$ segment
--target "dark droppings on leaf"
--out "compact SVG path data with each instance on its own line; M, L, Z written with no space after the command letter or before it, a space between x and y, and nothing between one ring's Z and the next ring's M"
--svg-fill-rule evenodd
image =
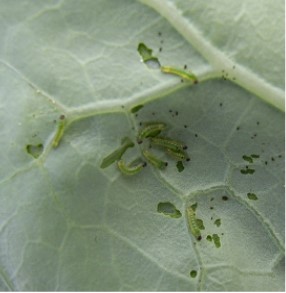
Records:
M188 69L187 68L187 65L184 65L184 70Z
M211 206L210 209L213 210L215 208Z
M264 162L266 166L268 163L267 161Z
M198 134L195 134L195 137L198 137Z
M181 212L177 209L176 208L172 203L168 202L160 202L159 204L158 202L157 211L159 213L161 213L172 218L180 218L182 216Z
M240 128L239 125L236 129L237 131L241 129Z
M223 105L223 103L220 103L219 106L222 107Z
M159 50L159 52L162 52L162 47L160 47Z
M275 161L275 158L273 157L271 157L271 161Z
M42 154L43 150L43 144L39 143L41 144L32 145L30 144L26 145L26 149L27 153L34 157L36 159Z
M187 125L184 125L184 128L187 128Z
M196 270L192 270L190 273L190 277L193 278L195 278L197 275L197 271Z
M225 201L227 201L229 198L226 196L222 196L222 200Z
M199 241L203 240L202 239L202 236L198 236L197 239Z

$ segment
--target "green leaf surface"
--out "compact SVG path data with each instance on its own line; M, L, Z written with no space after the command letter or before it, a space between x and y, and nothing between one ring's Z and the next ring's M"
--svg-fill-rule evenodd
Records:
M0 171L0 290L29 291L284 291L284 27L284 1L220 0L216 1L184 0L108 0L58 1L0 0L0 83L1 160ZM156 169L150 164L135 176L123 176L114 164L105 169L99 168L103 158L120 146L123 136L135 141L141 123L159 120L167 124L167 136L187 144L190 162L184 162L184 171L180 173L173 159L165 170ZM137 49L140 43L147 44L162 66L186 67L197 76L199 83L181 82L180 77L162 73L159 68L151 68L141 61ZM202 239L198 241L191 233L186 213L187 207L196 205L196 218L203 221ZM181 217L166 216L157 210L158 203L171 203ZM68 117L58 148L52 148L57 133L59 117ZM127 161L142 154L143 146L137 144L122 156ZM254 154L252 162L242 158ZM144 105L138 112L131 111L139 105ZM248 194L254 194L258 197L251 201ZM219 218L220 225L213 224Z

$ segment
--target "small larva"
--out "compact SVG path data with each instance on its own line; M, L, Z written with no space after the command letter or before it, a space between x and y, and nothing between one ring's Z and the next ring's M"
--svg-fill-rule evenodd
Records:
M134 175L140 172L146 165L146 163L144 162L139 158L129 164L126 164L123 160L119 160L117 163L119 169L123 174L128 175Z
M159 159L154 155L148 151L147 150L143 150L143 154L144 156L147 160L149 162L154 166L159 169L161 170L165 169L168 164L168 163L163 161Z
M164 73L168 73L176 75L182 77L184 79L191 80L195 83L196 83L198 82L197 78L193 73L187 72L187 71L176 68L169 66L161 66L161 71Z
M187 146L183 143L179 141L174 140L167 137L153 137L152 139L151 137L151 142L154 144L158 145L167 149L169 149L175 151L183 150L187 149Z
M57 131L52 143L52 144L55 149L58 145L64 133L65 127L67 123L65 115L62 114L61 116L60 114Z
M170 156L174 159L179 161L188 160L189 158L185 152L181 150L177 150L175 151L171 149L166 148L168 149L166 149L166 154Z
M196 238L198 240L202 239L201 238L201 235L200 230L197 224L197 221L195 212L191 206L187 208L186 213L187 211L188 222L191 232Z
M100 168L105 168L109 166L117 160L121 159L122 155L125 153L128 148L134 147L134 144L129 137L124 137L121 142L121 146L110 154L104 158L100 166Z
M165 123L157 122L159 123L153 122L151 123L145 123L145 127L143 128L139 131L137 139L138 143L141 143L143 138L152 137L158 135L162 130L166 128L166 124Z

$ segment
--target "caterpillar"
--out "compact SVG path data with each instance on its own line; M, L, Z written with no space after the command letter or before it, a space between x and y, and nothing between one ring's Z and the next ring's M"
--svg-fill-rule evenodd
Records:
M159 159L154 155L150 152L146 150L143 150L143 154L144 156L147 160L149 162L154 166L159 169L162 170L166 168L168 164L168 163L163 161Z
M57 131L52 143L53 147L56 148L58 146L61 139L64 133L64 130L67 123L65 115L61 114L59 118L61 120L58 122L58 126Z
M197 78L193 73L183 70L169 66L161 66L161 71L164 73L168 73L176 75L182 77L184 79L190 80L196 83L198 82Z
M201 235L199 227L197 223L196 215L194 210L193 210L192 206L191 206L187 208L186 213L187 211L188 222L191 232L196 238L197 240L201 240Z
M137 141L138 143L142 143L142 139L149 137L153 137L157 135L163 130L166 128L166 124L165 123L157 122L151 122L149 123L145 123L145 127L140 130L137 137Z
M167 137L152 137L151 140L152 143L158 145L167 149L174 150L172 151L186 150L187 148L187 146L183 143L179 141L174 140Z
M117 163L119 169L123 174L128 175L134 175L140 172L146 165L146 163L144 162L139 158L129 164L126 164L123 160L119 160Z
M105 168L111 165L111 164L117 160L121 159L122 156L128 148L134 147L134 144L129 137L124 137L121 142L121 146L106 157L103 160L100 166L101 168Z
M190 159L184 151L179 150L175 151L171 149L166 149L166 154L170 156L176 160L179 161L187 160L188 162Z

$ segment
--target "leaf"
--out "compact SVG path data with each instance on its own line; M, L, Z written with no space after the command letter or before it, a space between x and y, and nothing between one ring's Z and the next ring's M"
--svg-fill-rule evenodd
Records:
M284 1L246 1L152 0L132 1L127 0L81 1L7 1L1 0L0 82L1 161L0 174L0 290L20 291L284 291L284 57ZM104 169L100 168L103 158L114 151L123 136L135 141L141 124L157 120L167 124L166 135L187 145L191 160L184 163L184 171L179 173L175 162L162 155L161 160L170 162L165 170L158 170L149 164L135 176L122 176L115 163ZM163 65L193 72L200 83L193 84L141 62L137 49L140 43L145 43ZM202 239L198 242L188 228L186 209L195 206L196 218L203 221ZM157 211L158 203L171 203L183 216L174 219ZM144 142L127 150L122 157L128 163L149 146ZM52 145L58 133L58 119L64 113L68 120L57 148ZM44 146L35 156L25 146ZM145 106L134 114L130 112L139 105ZM248 194L257 194L257 200L250 200ZM244 154L253 159L251 163L243 159ZM219 218L221 225L213 224Z

